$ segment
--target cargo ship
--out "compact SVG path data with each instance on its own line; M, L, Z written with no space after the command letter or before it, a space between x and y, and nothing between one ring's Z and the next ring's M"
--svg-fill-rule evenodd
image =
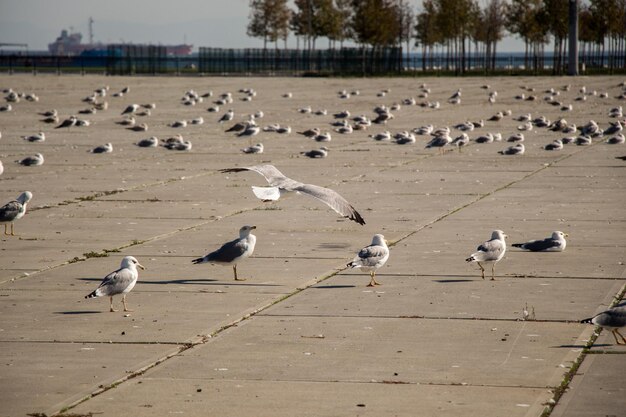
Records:
M79 32L70 33L69 31L64 29L56 40L48 45L49 52L53 55L62 55L71 56L85 54L105 54L109 45L102 43L82 43L83 35ZM167 55L174 56L189 56L192 52L193 45L185 44L179 44L177 45L156 45L165 47Z

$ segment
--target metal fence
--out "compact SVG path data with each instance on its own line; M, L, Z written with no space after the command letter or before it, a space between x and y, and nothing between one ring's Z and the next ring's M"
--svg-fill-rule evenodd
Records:
M534 75L566 74L567 70L567 59L558 69L552 68L552 56L538 57L525 60L523 54L498 54L493 69L487 69L484 57L471 55L466 56L463 71L461 63L440 54L425 58L420 54L415 53L404 57L401 48L374 49L368 48L345 48L334 50L238 49L200 48L200 54L181 57L166 55L166 47L141 45L111 45L108 49L75 56L62 56L0 53L0 73L26 72L39 73L97 73L111 75L216 75L245 76L249 75L286 76L316 75L325 76L425 75L487 75L491 74ZM626 63L626 57L606 56L599 60L582 56L580 74L626 74L626 68L618 67L617 63Z
M210 74L256 74L279 75L300 75L304 74L315 75L398 75L402 70L402 48L350 48L318 50L270 49L242 49L200 48L198 63L198 72Z

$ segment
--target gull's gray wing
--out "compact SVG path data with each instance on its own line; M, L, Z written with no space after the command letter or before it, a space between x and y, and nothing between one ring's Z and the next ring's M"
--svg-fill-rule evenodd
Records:
M365 222L362 217L350 203L338 193L333 190L326 188L310 184L302 184L292 189L311 196L323 202L339 214L364 226Z
M235 240L228 242L223 245L217 250L209 254L204 258L205 262L226 263L230 263L234 261L245 253L248 248L248 243L246 239L235 239Z
M131 270L126 268L123 268L110 273L104 279L96 291L98 295L111 296L120 294L132 283L135 278Z
M547 238L545 239L532 241L520 244L513 244L513 246L532 251L545 251L552 248L558 248L561 246L561 242L559 240L555 240L551 238Z
M501 253L505 250L505 246L501 240L497 239L494 239L487 241L478 246L476 256L479 252L482 256L482 259L479 259L479 261L490 261L497 260Z
M593 319L593 323L600 326L613 327L617 328L626 326L626 307L616 307L597 314Z
M292 181L294 183L298 185L302 183L289 179L276 168L272 165L255 165L257 166L234 168L220 169L220 172L225 173L237 172L250 171L256 172L264 177L271 186L277 186L282 188L281 184ZM286 189L288 191L292 190Z
M22 208L22 204L17 201L11 201L0 208L0 222L9 222L14 220L19 214Z
M364 248L359 251L358 256L363 266L374 266L383 258L388 255L388 250L381 246L370 245Z

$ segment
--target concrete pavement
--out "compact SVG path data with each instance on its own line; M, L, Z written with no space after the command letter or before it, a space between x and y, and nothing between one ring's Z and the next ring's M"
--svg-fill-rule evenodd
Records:
M165 126L173 120L208 114L203 108L189 109L176 101L188 89L236 92L242 86L252 86L259 92L256 101L233 103L239 118L260 107L267 115L259 124L291 124L294 130L327 125L331 117L302 116L294 110L305 105L370 115L378 90L392 86L388 104L414 94L418 85L425 81L442 102L460 85L464 104L433 111L404 106L387 128L395 132L430 123L440 126L487 118L498 109L511 108L514 116L532 111L555 120L564 114L546 103L514 100L522 83L540 91L571 82L571 92L562 92L562 100L574 102L579 86L614 93L621 78L503 78L487 80L500 93L497 106L487 106L480 79L350 79L346 80L1 76L1 85L39 93L40 103L20 103L12 113L0 115L5 172L0 178L0 192L6 202L27 188L35 194L29 214L15 224L19 237L2 237L0 257L1 332L0 415L21 416L31 413L79 415L369 416L538 416L549 410L554 394L577 359L583 362L552 414L558 416L619 415L624 408L624 346L614 346L612 336L603 332L586 353L594 328L577 322L609 306L625 289L626 174L623 145L566 146L562 152L546 152L540 147L561 135L540 128L526 134L527 154L516 158L496 154L505 144L471 145L461 153L424 150L425 137L413 146L374 142L366 136L383 128L332 137L330 157L319 161L298 157L299 152L319 145L300 136L258 135L267 152L252 156L237 152L249 141L228 137L214 121L179 132ZM341 218L323 205L305 196L291 195L266 205L255 199L249 185L265 185L256 173L218 174L217 168L269 162L297 180L332 187L355 205L368 223L363 227ZM94 125L83 130L51 131L43 145L25 143L18 136L40 128L34 113L52 106L69 115L81 106L80 97L105 84L134 86L127 99L110 99L110 110L93 115ZM555 229L571 234L564 253L528 253L512 248L496 267L496 281L481 280L479 269L463 261L495 228L506 231L510 243L548 236ZM109 313L107 299L83 299L127 255L134 255L146 268L127 300L132 313ZM191 264L191 260L234 238L242 224L257 224L257 250L237 268L245 282L233 282L230 267ZM374 233L383 233L392 244L390 260L378 273L382 287L366 288L369 276L344 266ZM148 134L131 133L113 123L124 106L133 102L156 102ZM152 133L162 138L180 132L195 143L189 154L134 147L131 143ZM593 118L606 127L606 110L619 102L592 96L564 117L580 126ZM20 167L10 161L36 150L47 156L45 165L34 168ZM489 131L514 132L519 123L510 118L478 129L470 137ZM114 142L113 155L91 155L87 149L104 142ZM335 98L335 90L358 88L362 94L348 102ZM294 100L280 99L282 91L294 91ZM523 320L523 309L534 313L534 320Z

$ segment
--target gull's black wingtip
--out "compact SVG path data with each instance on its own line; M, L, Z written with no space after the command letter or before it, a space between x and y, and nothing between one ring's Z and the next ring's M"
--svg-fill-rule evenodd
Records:
M361 225L365 225L366 223L365 221L359 213L355 210L353 215L348 217L350 218L349 219L354 221Z
M221 173L225 173L240 172L248 170L245 168L225 168L223 169L222 169L217 170Z

